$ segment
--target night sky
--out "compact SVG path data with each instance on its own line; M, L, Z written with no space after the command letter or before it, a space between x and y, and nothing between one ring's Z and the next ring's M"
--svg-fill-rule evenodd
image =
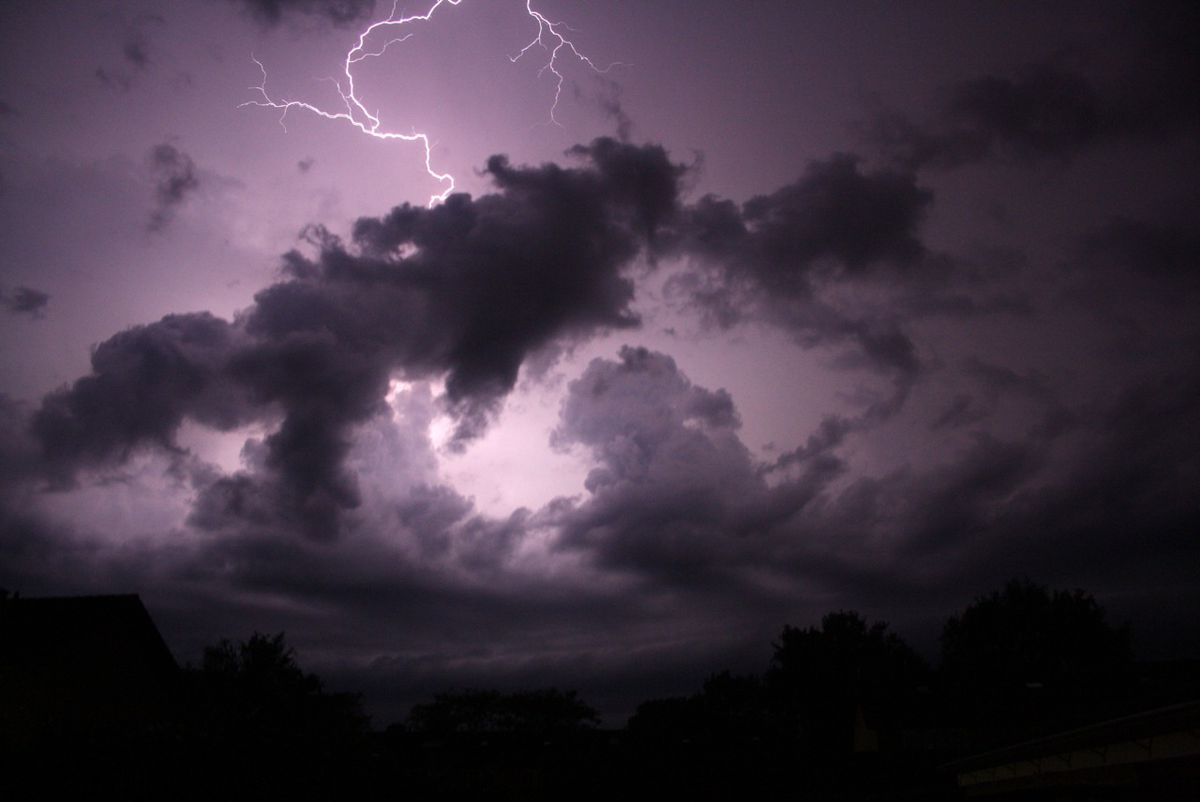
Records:
M344 114L345 54L392 6L367 0L194 0L190 2L22 2L0 6L0 585L25 596L139 592L181 663L219 638L285 630L302 663L337 688L361 690L378 724L403 716L409 704L451 687L573 687L618 725L640 699L692 690L712 670L762 670L782 625L809 626L836 608L880 618L931 659L944 618L1014 576L1093 593L1145 658L1200 654L1200 315L1200 106L1197 13L1185 3L532 0L532 10L570 28L540 29L523 0L443 1L426 20L373 32L353 68L356 96L383 131L428 135L431 170L455 176L455 193L428 207L448 185L426 172L422 142L376 139L343 120L245 103L292 100ZM409 0L396 14L426 14L434 0Z

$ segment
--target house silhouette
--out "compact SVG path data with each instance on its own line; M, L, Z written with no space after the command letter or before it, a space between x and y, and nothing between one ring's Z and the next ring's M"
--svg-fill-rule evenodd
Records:
M89 735L147 733L167 722L179 672L176 663L138 595L116 595L44 598L3 597L0 601L0 736L9 743L65 735Z
M1136 798L1161 800L1194 799L1200 776L1200 701L1194 700L1095 723L1077 729L1057 733L961 759L944 767L956 775L958 787L969 797L1052 799L1056 800Z

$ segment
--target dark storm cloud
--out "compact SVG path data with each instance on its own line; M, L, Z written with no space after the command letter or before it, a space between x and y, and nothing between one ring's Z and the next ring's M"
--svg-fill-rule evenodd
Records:
M345 464L356 429L382 412L389 379L445 376L445 406L458 422L451 444L461 446L484 430L528 356L557 341L635 325L632 279L623 271L638 255L679 250L700 255L740 313L785 325L805 344L850 343L840 363L882 370L894 379L895 392L869 402L857 426L889 416L901 405L920 366L912 342L893 319L877 315L853 317L816 297L828 284L918 270L923 248L914 231L930 198L906 173L864 173L849 155L815 163L799 182L737 208L711 197L684 211L677 198L683 170L660 149L601 139L570 151L584 167L515 167L497 155L486 166L498 192L476 199L457 194L433 209L406 205L355 223L351 247L318 227L307 232L316 257L291 252L285 259L286 280L264 289L232 325L207 315L179 315L122 333L95 349L92 375L46 399L35 420L50 477L68 485L77 469L121 462L139 447L175 450L175 434L186 419L224 431L253 421L277 427L254 448L251 470L217 479L200 488L191 522L204 530L223 531L244 527L298 531L316 539L334 536L343 513L362 504L358 478ZM198 186L193 163L173 145L163 143L152 151L159 183L160 222ZM739 471L755 482L754 472L743 464Z
M630 310L634 284L620 272L647 242L652 248L657 230L675 214L679 168L657 147L638 148L603 139L571 153L591 160L593 170L565 170L554 165L515 169L502 157L491 157L486 168L501 193L473 201L456 195L434 210L402 206L383 219L360 219L353 234L366 260L343 263L336 253L326 254L325 273L336 279L364 279L406 247L415 247L396 302L411 313L421 323L402 347L402 360L412 371L449 369L446 379L447 399L459 420L456 441L476 435L499 400L512 387L524 357L556 338L637 325ZM292 325L287 318L291 300L278 305L262 304L255 322L273 329ZM409 294L417 288L421 299Z
M423 696L451 685L560 684L566 680L585 688L606 688L618 722L630 712L630 700L645 691L639 682L648 674L674 679L690 684L700 666L723 663L729 653L724 644L713 645L697 633L645 617L641 597L584 582L570 570L556 576L509 565L513 549L536 523L522 510L503 520L470 515L470 504L446 487L419 486L389 505L399 526L386 518L352 521L350 536L335 548L326 543L279 537L272 527L255 528L241 521L235 530L210 532L190 547L164 538L108 550L85 534L0 505L0 544L4 548L3 583L26 594L103 592L114 587L138 588L181 660L199 657L201 646L223 636L245 637L251 629L285 629L309 667L350 690L365 690L381 725L402 715ZM0 426L0 444L7 466L36 465L37 446L21 425L12 426L14 449ZM439 541L430 549L405 550L403 545L421 536ZM614 651L610 646L618 637L625 648ZM14 410L14 425L22 422L21 410Z
M232 382L229 363L240 335L233 326L206 313L169 316L156 323L127 330L98 345L91 355L92 373L64 389L46 396L33 419L33 430L41 443L47 468L57 483L71 483L77 469L125 460L140 445L173 449L174 435L185 416L222 430L236 426L249 415L249 401Z
M692 385L667 355L626 347L617 362L596 359L570 387L555 440L561 445L579 444L589 449L600 465L587 477L590 498L548 510L559 530L559 548L586 553L607 571L630 572L688 591L736 595L749 607L778 605L828 587L881 587L881 581L905 584L893 566L903 561L959 560L973 533L988 531L998 511L1040 471L1051 436L1008 442L981 435L950 463L921 471L908 467L880 477L859 479L840 493L828 495L831 483L844 475L847 466L834 451L863 426L860 421L828 417L804 445L765 468L756 464L737 435L738 419L729 396ZM944 595L953 592L949 573L926 578ZM767 471L776 478L770 485L762 479Z
M847 366L869 366L892 377L896 388L891 397L875 401L876 413L887 416L901 404L920 368L913 343L893 314L860 305L847 306L836 298L838 289L868 282L891 286L934 279L918 230L933 195L918 185L912 173L883 170L864 172L856 156L839 153L823 161L812 161L803 177L772 194L754 197L741 206L709 195L690 208L680 231L681 251L696 257L696 269L673 280L670 289L705 310L719 325L730 326L745 320L763 320L788 329L802 346L851 344L854 350L841 361Z
M18 286L11 293L0 287L0 307L13 314L26 314L36 318L42 317L51 296L45 292L24 286Z
M834 415L824 417L817 429L809 436L804 444L778 457L774 463L763 467L759 472L767 474L796 466L807 466L810 471L815 467L832 474L842 471L844 464L832 453L845 441L846 437L861 428L861 421Z
M595 90L588 96L578 84L572 84L576 101L594 104L606 118L610 120L615 128L615 138L622 142L629 142L633 128L633 122L624 106L621 86L617 81L597 75L593 80Z
M847 468L836 452L857 429L852 421L830 417L775 471L770 485L738 436L740 418L729 394L692 384L666 354L625 347L617 360L595 360L569 388L555 437L559 446L585 448L597 459L584 500L558 500L541 511L492 520L472 513L470 502L445 486L417 485L383 508L384 518L351 520L352 534L335 550L325 543L278 536L279 511L269 506L257 511L221 500L192 514L225 516L195 552L123 550L100 561L85 540L53 532L37 518L0 509L8 585L38 589L66 568L80 591L131 581L159 600L155 616L198 639L240 633L247 626L282 628L307 648L336 652L340 678L397 716L423 693L491 678L493 683L571 682L601 688L623 676L630 688L614 691L614 709L624 714L663 667L704 673L735 660L764 659L776 623L839 605L881 609L902 625L928 608L941 615L966 601L961 594L1022 574L1104 590L1137 575L1185 583L1198 546L1193 535L1200 516L1190 479L1200 472L1200 369L1182 364L1170 376L1132 385L1114 401L1088 412L1073 446L1045 430L1009 440L980 434L943 463L931 467L909 466L833 489ZM537 527L553 530L558 555L581 555L595 572L523 572L511 562L515 548ZM4 466L36 465L38 444L17 424L0 428ZM963 366L981 382L1024 394L1040 379L984 363ZM1127 611L1148 603L1127 592ZM23 412L14 406L7 418L19 423Z
M913 174L883 170L864 173L856 156L838 153L825 161L812 161L803 177L770 195L753 197L740 208L730 202L707 196L691 212L688 249L721 264L729 283L749 282L770 292L796 297L812 297L820 281L912 265L925 251L916 232L933 194L917 185Z
M145 69L151 62L146 42L139 38L135 38L126 42L122 49L122 52L127 62L137 69Z
M173 218L176 211L187 199L199 189L200 183L193 160L190 156L170 143L162 143L152 148L148 158L152 173L156 181L155 195L156 207L150 216L149 229L156 232L163 230Z
M117 89L121 91L128 91L132 85L132 79L129 75L107 69L103 67L97 67L94 73L96 79L107 87Z
M141 75L153 65L152 48L148 31L151 26L161 26L165 24L165 18L155 14L141 14L131 20L124 19L122 14L114 14L124 28L120 50L120 62L116 65L97 67L93 74L101 83L110 88L125 92L129 91Z
M570 387L555 438L560 445L579 444L589 449L600 464L586 480L591 495L582 502L561 504L549 511L559 529L559 548L588 554L603 570L635 574L681 592L736 597L745 609L771 609L798 600L830 580L865 583L879 570L878 557L860 548L890 530L898 496L917 487L908 473L862 481L834 499L822 498L832 482L844 474L845 465L834 452L861 424L845 419L827 418L805 444L766 469L756 464L737 435L738 416L727 394L692 385L667 355L626 347L617 362L596 359ZM972 513L998 479L988 480L988 454L977 457L974 471L949 470L929 477L920 495L957 499L959 519ZM949 518L941 522L913 519L901 542L952 526ZM1013 482L1022 475L1018 464L1004 474ZM924 516L926 508L917 498L913 507ZM766 471L776 476L772 485L763 481Z
M1127 269L1148 278L1173 285L1196 285L1200 280L1200 230L1193 224L1174 224L1163 221L1150 221L1127 218L1117 218L1089 233L1083 242L1081 258L1086 264Z
M636 678L664 670L652 656L678 668L682 651L713 651L711 644L680 644L681 632L673 631L665 647L663 622L646 620L638 598L581 582L574 574L557 577L493 570L490 546L466 574L443 570L436 562L407 559L381 539L357 538L354 547L332 550L321 544L250 536L223 538L181 568L168 587L202 591L207 595L164 614L159 609L176 607L177 592L164 588L155 619L167 618L175 632L203 632L209 637L248 631L248 624L287 630L290 641L299 645L307 666L324 654L330 668L317 667L326 678L338 677L348 689L367 691L381 725L402 716L422 695L454 686L512 684L517 686L603 683L611 671L636 686ZM643 692L640 688L623 692L618 709L627 716L630 699ZM270 599L296 599L296 604L272 605ZM193 656L205 641L196 637ZM329 620L343 622L331 630ZM619 638L623 649L610 647Z
M95 349L92 374L46 399L35 420L49 476L59 485L69 485L78 469L118 464L141 446L176 452L175 434L186 419L223 431L253 422L274 428L250 449L250 469L200 486L191 523L212 532L244 527L302 532L313 539L336 535L343 515L363 502L358 477L346 464L356 430L383 412L389 379L445 378L444 408L457 420L450 447L460 447L483 432L529 356L562 341L637 325L629 267L640 255L697 254L705 277L743 317L785 326L805 345L848 345L838 364L883 372L894 382L892 393L864 398L866 411L851 424L861 427L895 414L921 367L913 344L896 319L876 311L838 308L819 296L831 286L921 274L924 249L915 231L930 197L908 173L864 172L850 155L815 163L795 184L737 207L711 197L685 208L678 199L684 168L671 162L663 149L600 139L569 151L583 166L514 167L502 155L489 158L486 170L498 192L475 199L457 194L433 209L402 205L383 217L359 219L349 245L316 226L305 235L316 256L292 252L284 258L285 279L261 291L232 324L203 314L174 316L120 334ZM162 220L197 187L194 164L172 144L154 148ZM761 481L743 464L747 481Z
M811 499L840 469L840 463L812 454L796 458L805 465L800 478L770 489L736 432L740 423L729 394L692 385L667 355L628 347L621 350L619 362L595 359L581 377L570 385L555 438L557 444L587 447L599 464L585 481L591 496L581 504L558 507L551 513L560 530L560 548L587 551L606 569L644 573L669 583L691 586L733 581L734 590L746 590L738 573L771 552L772 530Z
M1034 573L1048 581L1078 585L1113 594L1123 614L1135 617L1141 647L1159 655L1189 654L1200 648L1200 630L1173 617L1169 611L1193 607L1197 600L1193 567L1200 558L1200 544L1195 536L1200 526L1200 504L1194 491L1195 477L1200 474L1200 401L1200 368L1192 360L1157 378L1131 383L1110 406L1082 418L1080 447L1060 472L1043 474L1041 482L1030 482L995 505L983 505L960 522L952 565L961 581L975 587L996 583L1002 576Z
M289 18L315 18L337 26L350 24L369 15L374 10L375 0L228 0L244 9L265 26L272 27L277 26Z
M1117 141L1160 141L1185 131L1194 131L1200 117L1195 99L1200 91L1200 63L1193 45L1200 30L1200 16L1193 3L1132 3L1118 18L1117 28L1073 53L1056 55L1009 74L980 76L949 86L934 121L922 124L903 113L884 113L875 120L869 135L891 158L913 170L923 166L952 168L1000 157L1030 163L1046 160L1065 162L1090 147Z
M89 571L88 562L93 550L83 544L72 541L62 524L50 522L30 505L30 487L36 481L41 463L40 445L29 427L31 410L24 404L0 392L0 552L5 556L0 565L0 584L10 591L18 591L28 594L43 593L62 582L61 577L84 577Z
M1053 396L1046 377L1035 371L1021 374L1007 367L990 363L974 357L970 357L964 361L962 368L965 374L978 381L989 395L998 396L1003 393L1020 393L1038 398L1049 399Z
M916 500L907 516L898 521L875 521L875 529L901 524L903 550L904 555L952 557L956 551L971 546L972 533L987 529L991 518L1037 471L1047 443L1034 440L1009 442L978 433L973 443L948 465L928 472L913 481L898 481L901 492L888 488L894 494L890 500L906 506ZM883 512L894 505L879 505L875 508Z
M450 538L452 526L466 517L472 508L471 503L449 487L441 486L419 485L403 500L395 505L394 512L396 521L401 529L412 533L424 557L439 557L448 553L453 545Z
M489 160L487 170L499 192L476 199L456 194L434 209L403 205L384 217L358 220L352 248L318 228L308 238L320 251L313 259L292 251L285 259L286 279L257 293L254 304L230 324L206 314L178 315L116 335L95 349L92 374L45 399L33 422L55 482L69 483L77 469L123 461L139 446L175 450L175 434L185 419L224 431L251 421L279 425L258 445L253 471L222 478L201 490L192 521L201 528L220 530L237 524L298 530L318 539L336 534L341 513L360 504L357 478L345 465L354 429L385 411L384 398L393 373L409 379L445 376L445 405L459 422L453 438L460 444L478 435L515 382L522 363L531 354L556 341L634 325L632 281L623 272L676 216L678 168L658 146L636 147L602 139L571 152L586 163L570 170L552 164L517 169L500 156ZM191 162L165 144L155 151L166 170L162 190L172 200L190 192Z
M957 429L976 425L988 420L995 413L1002 398L1015 397L1033 401L1042 407L1047 417L1042 425L1064 426L1068 424L1070 415L1061 405L1050 385L1048 377L1034 371L1021 374L1007 367L986 362L971 356L962 362L961 372L974 386L974 393L957 393L929 425L931 430Z
M1160 376L1132 383L1122 391L1113 405L1087 423L1099 435L1070 478L1070 491L1090 501L1061 499L1060 509L1081 533L1115 552L1107 557L1115 571L1119 555L1141 564L1194 554L1200 545L1194 536L1200 519L1200 498L1193 492L1195 476L1200 475L1200 366L1193 350L1189 359Z
M37 445L28 429L29 411L24 405L0 392L0 496L4 495L10 488L36 471L38 462Z
M930 429L935 431L940 429L957 428L977 423L988 418L992 410L982 409L970 394L961 393L956 395L950 403L930 424Z
M805 444L768 466L756 465L737 435L738 415L727 395L693 385L666 355L626 347L617 361L595 360L569 388L555 437L559 444L588 448L599 464L586 481L590 495L581 501L561 501L542 512L558 526L560 550L583 554L604 571L644 578L647 599L667 590L712 600L729 593L752 615L770 615L830 592L859 606L880 606L901 621L923 606L954 607L964 587L988 587L1020 573L1099 588L1125 587L1124 570L1182 582L1200 547L1192 536L1200 522L1200 505L1191 487L1200 451L1200 368L1193 357L1160 378L1132 383L1111 402L1065 410L1042 376L971 360L962 366L982 397L1012 395L1035 405L1027 431L1011 437L975 432L957 452L932 465L908 465L877 476L862 476L839 488L834 483L848 474L840 447L864 428L862 420L827 417ZM944 417L970 418L972 401L956 402ZM1129 589L1129 610L1150 603Z
M718 651L749 622L786 615L817 597L858 605L884 605L902 620L909 605L952 608L964 586L983 588L1021 572L1103 588L1128 571L1173 577L1195 562L1194 530L1200 516L1188 478L1197 473L1199 372L1185 367L1168 378L1134 386L1084 421L1082 446L1054 455L1062 434L1033 433L1010 441L981 434L950 460L931 468L906 467L829 492L846 467L834 453L854 428L829 418L767 486L738 436L738 414L728 394L695 386L662 354L626 347L617 361L595 360L569 390L556 437L560 445L585 447L598 459L584 501L559 501L533 516L521 511L501 521L471 515L469 503L448 488L420 485L393 506L396 526L380 541L356 539L354 549L332 552L317 543L277 537L275 511L266 509L259 529L248 514L234 515L232 527L175 568L172 581L235 589L254 608L299 632L316 625L300 606L280 618L265 600L286 597L354 617L365 633L391 631L403 620L409 651L392 679L406 677L417 654L444 679L494 671L521 676L566 637L579 660L619 629L628 640L645 605L662 604L666 592L683 594L661 626L682 627L697 608L721 612L723 631L706 630L709 648ZM645 579L615 597L600 589L588 593L578 579L520 576L507 565L513 549L534 526L552 526L562 553L585 555L603 574ZM34 565L47 558L26 520L12 523L8 540L25 544L14 563ZM418 544L412 558L389 551L404 531ZM106 569L137 573L136 565ZM610 661L606 670L631 671Z
M906 469L878 479L862 479L835 502L843 513L812 522L811 533L866 532L892 540L896 549L860 553L841 563L867 568L873 561L894 577L920 565L916 577L925 590L951 597L953 584L982 587L1022 573L1098 588L1122 588L1131 600L1154 595L1153 582L1186 583L1181 565L1193 565L1199 545L1193 536L1200 521L1200 505L1191 489L1200 441L1197 412L1200 369L1193 356L1157 377L1129 383L1110 404L1082 406L1065 414L1051 398L1045 402L1046 422L1030 427L1024 436L1007 440L977 434L972 445L942 466L924 470Z
M1197 440L1194 365L1174 365L1174 379L1065 412L1043 374L975 359L954 364L966 387L923 421L967 444L942 462L854 476L855 438L891 420L924 367L908 328L921 315L977 315L979 295L954 296L975 267L928 253L919 230L932 196L907 171L866 169L850 155L814 162L798 181L740 206L711 196L689 206L678 199L684 172L661 148L600 140L572 150L580 165L517 167L496 156L486 166L497 193L476 198L456 194L434 209L406 205L356 223L349 243L316 226L304 238L313 250L285 255L283 276L230 323L206 314L178 315L128 330L96 346L90 375L47 398L4 453L4 464L30 466L6 479L0 534L11 557L4 574L34 589L68 574L81 590L118 581L152 587L179 630L234 634L247 618L365 657L346 676L428 687L481 677L643 676L645 656L677 666L686 652L714 662L738 651L751 633L764 651L776 624L828 606L876 606L897 622L917 609L953 610L964 587L986 588L1022 572L1102 587L1129 565L1151 576L1164 566L1136 546L1143 537L1183 565L1196 549L1183 535L1198 522L1188 478L1196 473ZM728 325L750 321L782 327L804 346L832 347L841 366L867 368L892 379L894 391L824 420L802 445L763 466L739 438L740 419L729 392L694 385L666 354L626 347L616 360L595 360L569 388L554 439L595 459L583 496L493 519L417 464L434 458L415 433L426 432L436 403L456 417L458 445L481 433L531 357L562 342L635 326L633 267L656 257L691 256L679 285L690 301ZM188 525L201 532L200 545L128 548L98 567L86 536L58 533L12 498L38 474L61 489L87 468L109 469L142 449L162 456L194 496ZM1121 264L1101 270L1144 277L1186 273L1188 238L1168 227L1119 221L1090 235L1082 251ZM259 432L243 448L245 469L228 476L191 458L177 442L187 420L221 432L252 424ZM1001 398L1032 405L1041 422L1016 436L970 430L994 413ZM396 425L386 400L392 379L446 381L443 399L412 400Z
M1189 314L1199 290L1194 198L1159 199L1153 163L1139 186L1121 187L1080 158L1075 171L1015 182L1029 197L1005 197L1009 220L981 222L978 194L1013 188L987 167L974 184L938 177L939 211L917 170L1006 160L1045 167L1110 143L1127 143L1131 164L1165 162L1146 143L1179 143L1196 131L1195 27L1170 21L1173 4L1137 4L1114 47L1056 54L1027 65L974 76L949 63L941 106L890 120L891 169L846 153L815 161L788 185L742 203L711 197L682 203L687 176L659 149L603 139L575 151L579 165L518 167L497 156L486 165L496 195L454 198L434 210L404 206L359 222L343 241L314 226L279 278L233 319L186 313L129 329L95 346L88 374L29 409L0 395L0 585L26 594L140 591L182 662L216 639L286 629L304 665L348 690L366 690L380 726L448 686L578 685L591 703L606 688L619 712L646 697L692 690L713 669L761 670L782 623L813 624L829 609L856 608L930 641L947 613L1016 575L1092 591L1119 617L1141 609L1134 631L1160 620L1172 649L1200 648L1188 610L1200 605L1194 566L1199 564L1200 338ZM694 342L677 357L633 347L589 364L565 394L555 441L592 469L577 497L493 517L441 480L429 426L440 411L453 414L459 447L486 429L517 379L535 373L533 360L609 330L636 340L637 312L685 332L687 321L654 319L658 273L634 287L649 270L677 272L672 296L754 345L768 326L815 352L777 382L699 386L680 367L741 379L769 356L734 366ZM322 27L364 20L372 3L226 1L230 23ZM147 87L177 54L116 31L101 62L114 86L135 76ZM166 225L175 209L199 213L190 135L156 175ZM736 397L754 434L823 418L761 463L746 446ZM1007 238L1009 253L938 254L938 239ZM630 127L623 96L601 85L596 101L622 140ZM240 471L201 462L210 447L228 461L231 443L244 444ZM90 294L53 281L55 316ZM771 137L748 119L737 140L758 153ZM302 182L318 175L302 151L291 156ZM15 332L50 336L47 326L9 318ZM919 93L922 76L897 70L893 82ZM775 163L766 155L738 180L754 181ZM1060 238L1093 224L1074 246Z
M1200 243L1193 207L1185 201L1174 205L1171 212L1156 219L1116 217L1089 230L1078 239L1065 266L1062 300L1104 320L1104 330L1112 333L1111 352L1134 356L1141 362L1156 361L1171 353L1186 354L1195 338L1190 312L1200 294ZM1163 337L1166 332L1174 332L1174 337Z
M954 86L942 112L947 121L945 130L926 130L899 114L878 119L874 135L891 157L913 169L924 166L955 167L1006 154L1026 162L1044 158L1067 159L1080 150L1116 133L1091 85L1081 76L1052 65L1037 65L1014 77L987 76Z

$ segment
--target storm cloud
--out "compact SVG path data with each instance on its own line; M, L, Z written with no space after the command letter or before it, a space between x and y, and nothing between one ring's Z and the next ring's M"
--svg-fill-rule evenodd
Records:
M25 314L35 318L41 317L50 300L50 295L45 292L25 286L19 286L10 292L0 288L0 305L7 311L13 314Z
M118 12L114 17L121 21L124 30L119 62L113 65L97 67L94 72L96 79L109 88L128 93L135 84L155 63L150 33L154 29L161 29L166 20L158 14L140 14L130 19L126 19Z
M819 295L831 285L879 275L893 280L920 267L923 249L915 230L931 197L907 173L863 173L850 155L815 163L798 182L738 207L709 196L693 206L680 202L680 181L686 171L659 148L600 139L568 152L581 166L514 167L502 155L490 158L486 170L498 191L476 199L454 194L435 208L399 206L383 217L358 219L349 245L317 226L307 233L315 255L292 251L283 258L285 279L257 293L254 303L231 323L204 313L177 315L120 333L94 349L91 375L45 399L34 421L53 483L69 487L79 469L119 464L143 447L177 452L176 434L185 420L225 432L254 422L272 429L253 453L253 469L217 479L200 490L192 523L210 530L243 524L334 538L342 513L361 505L357 477L345 464L356 428L383 413L390 380L444 379L443 408L457 421L449 446L460 449L485 430L528 357L543 348L637 326L631 268L640 257L651 267L660 254L692 254L729 309L791 330L804 345L850 343L843 365L864 364L893 378L894 392L871 403L856 426L894 414L920 369L913 344L894 319L837 308ZM194 188L191 161L165 144L159 162L170 168L159 190L174 204Z
M654 241L656 231L676 213L676 184L682 172L661 149L599 141L571 152L586 163L579 167L513 167L502 157L493 157L486 167L499 192L476 199L457 194L433 209L403 205L383 217L358 220L350 247L328 234L313 234L320 251L310 258L295 250L284 257L285 280L257 293L254 304L230 323L205 313L172 316L116 335L94 349L91 374L44 400L33 426L44 448L48 473L58 484L69 484L79 469L123 462L140 446L176 451L175 434L186 419L224 432L252 421L279 424L264 440L255 472L222 478L202 491L194 522L210 527L233 516L255 525L283 525L322 539L336 535L340 512L359 506L356 477L344 468L353 428L382 413L391 377L413 380L445 376L445 406L458 422L453 441L462 445L482 432L530 354L551 343L634 325L632 280L623 273ZM183 163L183 178L191 178L190 160L165 144L161 161L171 167L163 192L176 199L192 186L173 171Z
M176 212L200 187L200 180L192 158L173 144L166 142L153 147L148 155L148 162L155 181L155 207L150 216L148 227L151 232L161 232L172 220Z
M376 0L228 0L234 4L242 6L249 14L266 27L276 27L289 18L314 18L336 26L344 26L366 17L374 10Z
M407 705L454 686L574 686L617 725L639 700L688 690L719 669L760 672L782 624L809 625L836 608L883 620L930 656L946 614L1014 577L1091 591L1116 620L1131 619L1140 656L1175 657L1200 650L1198 628L1174 613L1196 606L1200 369L1197 294L1195 11L1180 3L948 4L937 13L895 3L860 12L768 1L753 15L732 3L630 4L627 20L592 2L552 7L595 63L639 64L598 77L568 58L556 126L543 126L555 84L538 59L506 62L536 31L522 4L466 2L360 66L355 86L383 130L429 132L431 166L472 191L424 208L430 182L416 149L293 109L285 120L236 105L262 57L275 92L342 109L332 84L359 25L385 9L369 2L230 0L171 6L161 21L82 8L73 27L40 3L0 9L10 68L0 77L4 131L0 319L0 584L23 595L139 592L181 662L217 639L285 629L304 663L340 689L363 690L380 726L405 714ZM94 66L130 81L121 93L98 91ZM563 150L596 130L617 134Z
M1014 160L1027 165L1045 161L1063 163L1096 146L1115 142L1162 141L1184 132L1194 132L1200 119L1194 100L1200 88L1196 76L1200 71L1193 43L1200 28L1200 18L1191 3L1129 4L1103 34L1066 52L1027 65L1011 74L984 75L948 86L933 120L921 124L900 111L882 114L871 125L871 136L895 161L913 170L924 166L947 169L994 159Z
M553 516L560 529L560 548L587 550L603 567L647 573L668 582L686 584L713 582L715 575L735 578L747 559L751 564L773 528L809 500L840 467L835 461L808 460L804 481L772 490L763 480L750 453L737 435L740 419L727 392L694 386L667 355L626 347L620 353L620 361L594 360L580 378L570 384L554 440L560 445L576 444L589 449L599 465L587 476L588 500L582 505L557 508Z
M915 348L897 315L847 299L846 288L866 284L888 287L923 284L940 293L946 289L937 267L932 268L918 230L934 194L918 185L912 173L887 170L864 171L857 156L837 153L825 160L813 161L798 180L770 194L755 197L740 206L710 195L689 208L680 230L680 250L692 259L692 269L673 279L669 291L706 313L717 325L727 328L746 321L764 322L786 329L802 347L849 345L849 351L843 360L845 366L865 365L892 378L894 391L874 404L871 416L888 416L900 407L921 367Z

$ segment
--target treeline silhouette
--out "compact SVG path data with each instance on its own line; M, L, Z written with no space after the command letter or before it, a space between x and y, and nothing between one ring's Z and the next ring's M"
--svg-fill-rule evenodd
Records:
M820 798L955 798L951 776L937 769L952 759L1128 711L1138 705L1129 629L1110 625L1094 599L1083 592L1055 592L1027 581L1012 581L1002 590L980 598L944 625L940 665L931 667L883 622L871 623L854 611L830 612L816 628L785 627L774 645L769 667L762 675L738 676L725 672L711 676L693 696L644 702L626 727L647 778L688 785L688 796L717 799L752 787L755 798L785 798L800 790Z
M960 793L947 762L1002 745L1196 695L1194 673L1151 676L1133 660L1128 627L1112 625L1093 598L1082 591L1055 591L1022 579L984 596L945 622L938 665L929 665L883 622L870 622L854 611L832 611L814 628L783 627L761 674L713 673L692 695L644 701L623 729L602 729L598 713L574 692L548 688L506 693L487 689L451 689L413 707L405 720L374 731L356 694L328 693L319 678L302 670L282 633L208 646L199 665L179 669L169 704L159 718L138 730L47 731L35 739L9 733L4 748L19 769L0 777L0 791L31 781L60 790L118 789L126 798L227 799L306 799L333 795L351 799L957 799Z

